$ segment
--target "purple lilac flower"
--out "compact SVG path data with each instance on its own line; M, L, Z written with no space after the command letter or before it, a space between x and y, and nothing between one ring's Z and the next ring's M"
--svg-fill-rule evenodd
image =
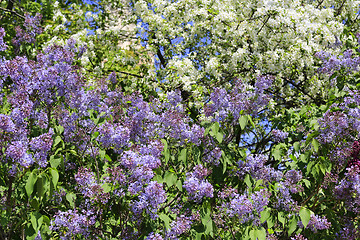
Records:
M8 147L6 151L7 156L15 160L20 160L25 154L28 149L28 144L23 141L14 141L16 142L12 142Z
M116 73L117 72L111 72L113 73L109 74L108 79L111 83L115 84L117 82Z
M167 98L170 104L175 107L176 106L180 103L181 103L182 99L181 94L179 90L175 91L172 91L167 93Z
M0 115L0 129L1 129L6 132L14 132L16 128L16 127L12 120L11 121L11 117L7 115L1 114Z
M162 236L158 233L153 233L153 232L151 233L144 239L149 240L163 240Z
M329 53L322 51L315 54L316 57L323 61L322 67L319 68L319 72L326 73L330 75L339 70L343 67L348 73L353 71L357 71L360 63L360 58L358 57L353 57L353 53L351 49L344 51L342 56L338 56L332 55Z
M51 128L50 131L47 133L41 135L32 139L30 142L30 146L31 150L35 151L39 151L46 152L50 151L52 146L53 141L52 137L53 133L53 131Z
M189 199L193 200L196 202L201 202L203 197L208 197L212 198L214 190L212 185L206 180L204 179L210 172L209 170L205 168L201 165L197 165L192 173L188 174L183 186L186 189L190 196Z
M336 185L333 191L334 195L337 199L339 199L343 200L348 210L354 212L358 214L360 213L360 208L358 207L360 204L360 181L359 168L352 166L354 167L347 168L347 172L345 173L345 177L342 179L338 185Z
M170 228L166 234L166 238L169 239L177 239L181 234L185 233L190 230L192 224L191 220L187 217L183 215L180 216L174 221L170 223L171 230Z
M254 208L253 205L252 201L245 195L238 195L233 198L230 201L226 206L227 210L226 209L226 214L230 217L236 217L239 221L240 223L244 223L252 219L253 218L252 213Z
M297 207L297 203L294 199L293 201L290 190L285 184L284 182L280 182L279 184L278 182L276 196L277 201L274 202L274 207L278 209L283 209L287 211L292 211Z
M30 167L34 162L33 158L31 154L25 153L22 158L18 161L20 165L26 168Z
M270 202L270 198L271 194L267 189L261 189L261 190L254 192L250 197L253 203L253 207L256 212L260 217L260 214Z
M50 230L55 231L64 239L71 239L77 235L81 235L84 237L89 237L89 228L95 224L95 217L91 211L85 212L85 214L81 214L76 210L69 210L65 212L59 211L54 217L50 224Z
M299 182L302 178L302 172L297 170L290 170L286 172L284 176L287 183L288 182L290 184L295 184Z
M0 51L5 51L7 47L6 43L3 41L3 37L5 36L5 31L1 26L0 28Z
M272 130L272 132L271 132L274 138L275 143L276 142L280 142L282 141L288 137L288 133L280 130L274 129L276 130Z
M314 214L312 214L310 218L310 220L306 228L308 228L315 233L319 230L329 229L331 227L331 223L329 222L328 221L325 216L321 217ZM301 227L303 227L303 225L301 221L299 221L298 225Z
M297 234L293 237L289 238L292 240L307 240L307 238L306 238L302 235L299 233Z
M132 209L135 214L139 214L145 209L147 213L149 213L151 218L154 219L157 217L156 213L161 204L165 202L167 197L162 185L155 181L151 181L145 188L143 192L141 192L138 198L140 198L132 204Z
M329 143L333 141L337 138L342 137L347 134L347 130L349 127L349 120L347 116L342 112L338 111L335 112L327 111L324 115L319 121L320 126L319 129L320 134L319 137L321 143Z
M35 18L29 14L25 14L25 20L24 24L25 30L23 30L20 26L16 26L15 29L16 33L16 37L12 40L12 43L17 47L19 47L23 42L30 43L34 43L36 35L41 34L43 30L42 30L40 22L42 17L40 14L36 14Z
M41 235L40 230L39 230L34 240L42 240L42 236Z
M221 161L219 161L222 155L222 152L220 148L216 147L215 148L211 150L207 150L208 152L205 151L204 158L205 161L214 164L216 166L218 166L220 162Z
M259 155L261 154L257 155L251 155L247 156L246 161L247 162L243 162L241 159L238 163L239 173L240 176L244 176L246 173L255 174L258 170L263 168L267 160L267 157L264 155Z
M79 185L78 188L85 197L88 197L95 200L96 202L100 202L104 204L109 200L109 193L105 193L103 189L100 184L98 184L96 179L94 173L89 170L91 169L81 168L80 168L78 172L75 176L75 179L78 185Z
M108 122L105 123L99 126L98 130L100 134L98 138L98 141L104 146L102 147L108 148L113 147L115 151L120 152L125 147L129 146L130 134L130 133L129 129L124 127L119 124L112 124Z
M264 90L270 87L273 80L273 76L258 76L254 91L252 90L248 90L244 83L238 79L234 80L234 85L230 91L220 88L215 88L214 92L210 93L210 102L205 106L204 113L206 117L210 117L214 121L218 121L216 122L225 121L231 118L234 123L238 120L242 111L249 114L258 112L257 111L262 107L269 103L270 96L264 93Z
M345 223L345 225L340 231L337 235L337 239L342 240L356 240L360 238L360 232L358 228L356 227L354 227L354 225L353 221L347 219L347 220Z
M188 177L184 183L183 187L186 189L190 196L189 200L190 199L200 203L203 197L208 197L212 198L213 196L213 192L214 190L212 185L206 180L199 180L198 178L192 177Z

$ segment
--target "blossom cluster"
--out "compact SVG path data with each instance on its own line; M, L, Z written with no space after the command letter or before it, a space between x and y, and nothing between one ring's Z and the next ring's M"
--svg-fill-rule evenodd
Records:
M201 165L197 165L196 167L195 165L194 171L188 174L187 175L186 179L183 186L187 191L190 196L189 198L194 201L197 202L201 202L204 197L208 197L212 198L214 190L213 187L205 178L209 173L209 170L205 168L205 167Z

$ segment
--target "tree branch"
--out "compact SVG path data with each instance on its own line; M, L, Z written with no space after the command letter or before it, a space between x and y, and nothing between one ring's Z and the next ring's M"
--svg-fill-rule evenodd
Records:
M0 7L0 11L1 10L12 13L13 14L14 14L19 17L25 20L25 17L16 12L12 10L10 10L6 8L7 9Z

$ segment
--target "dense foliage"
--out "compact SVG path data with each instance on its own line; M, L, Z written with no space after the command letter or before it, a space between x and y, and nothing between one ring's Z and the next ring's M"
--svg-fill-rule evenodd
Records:
M0 1L0 207L0 239L260 239L360 239L360 86L359 82L360 36L357 32L359 2L350 0L295 1L230 1L181 0L177 1L98 1L86 3L82 1L9 1Z

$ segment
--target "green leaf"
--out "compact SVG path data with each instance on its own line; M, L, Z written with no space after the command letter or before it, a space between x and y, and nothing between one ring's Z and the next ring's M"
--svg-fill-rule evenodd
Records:
M166 183L168 186L169 187L170 187L176 184L177 180L177 176L173 173L168 171L165 174L164 179Z
M250 239L253 240L257 240L257 238L256 234L255 229L251 229L249 233Z
M267 220L269 219L270 215L270 209L267 208L260 213L261 215L260 222L263 223Z
M112 188L110 184L106 183L105 182L102 186L103 189L105 193L106 193L110 192Z
M52 178L52 182L55 188L56 188L59 178L59 174L57 170L53 168L50 169L50 174Z
M164 154L163 152L165 159L165 164L167 164L170 158L170 153L169 149L164 150Z
M302 206L299 212L300 218L302 222L302 223L304 226L305 229L308 224L310 220L311 214L310 210L303 207Z
M64 130L64 127L60 125L59 125L55 127L56 131L58 134L62 134Z
M171 220L169 216L163 213L160 213L159 216L160 219L164 222L165 226L166 229L170 229L170 222Z
M37 180L37 176L32 172L31 172L25 186L26 194L27 192L28 197L30 197L33 192L34 188L34 186Z
M212 236L213 230L213 222L211 217L211 213L210 206L208 206L204 208L203 209L201 212L201 221L205 228L205 234L211 234Z
M255 232L255 236L256 236L258 240L265 240L266 238L266 230L263 228L259 228L261 229L256 229Z
M105 157L106 151L101 149L100 151L99 149L99 153L100 159L104 159Z
M32 212L30 218L30 219L32 226L36 233L37 233L37 232L40 228L43 222L43 217L40 213L36 212Z
M211 128L213 136L214 135L216 135L218 133L219 129L219 123L217 122L215 122L212 126Z
M216 135L216 138L219 143L221 143L223 140L223 134L220 132L219 131Z
M275 148L272 154L274 156L275 160L281 160L281 157L282 153L281 149L277 148Z
M69 203L72 208L76 207L75 206L76 195L73 193L69 193L66 195L66 199Z
M297 222L298 222L295 216L293 216L289 222L289 226L288 233L289 236L295 231L297 226Z
M285 214L282 212L278 212L278 218L279 222L283 224L284 226L286 219L285 218Z
M245 129L248 122L248 118L247 114L245 117L244 115L239 118L239 122L241 129L242 130L244 130Z
M248 120L254 129L256 128L255 123L253 121L251 116L250 115L246 115L248 116Z
M44 195L45 191L45 185L44 187L45 183L44 185L45 179L41 176L40 175L37 179L36 183L37 195L40 198Z
M161 184L165 181L164 180L160 175L155 175L152 180L156 181Z
M182 184L181 180L178 180L176 184L176 186L181 192L183 188L182 189Z
M56 136L56 137L54 141L53 147L54 145L54 147L58 145L62 140L60 136Z
M179 154L178 159L179 161L185 163L186 165L187 154L186 156L187 152L187 149L182 149Z
M51 156L50 159L50 164L52 168L56 168L61 164L62 158L63 157L58 158L54 158L54 156Z
M294 150L297 152L301 151L300 150L300 143L299 142L295 142L293 146L294 146Z
M252 187L252 183L250 177L250 176L251 175L247 174L244 179L244 181L249 188L251 188Z
M312 140L312 144L313 146L315 151L318 152L319 148L319 143L315 138Z
M310 181L306 179L303 179L300 181L304 182L305 186L308 188L310 188L311 184L311 182Z

